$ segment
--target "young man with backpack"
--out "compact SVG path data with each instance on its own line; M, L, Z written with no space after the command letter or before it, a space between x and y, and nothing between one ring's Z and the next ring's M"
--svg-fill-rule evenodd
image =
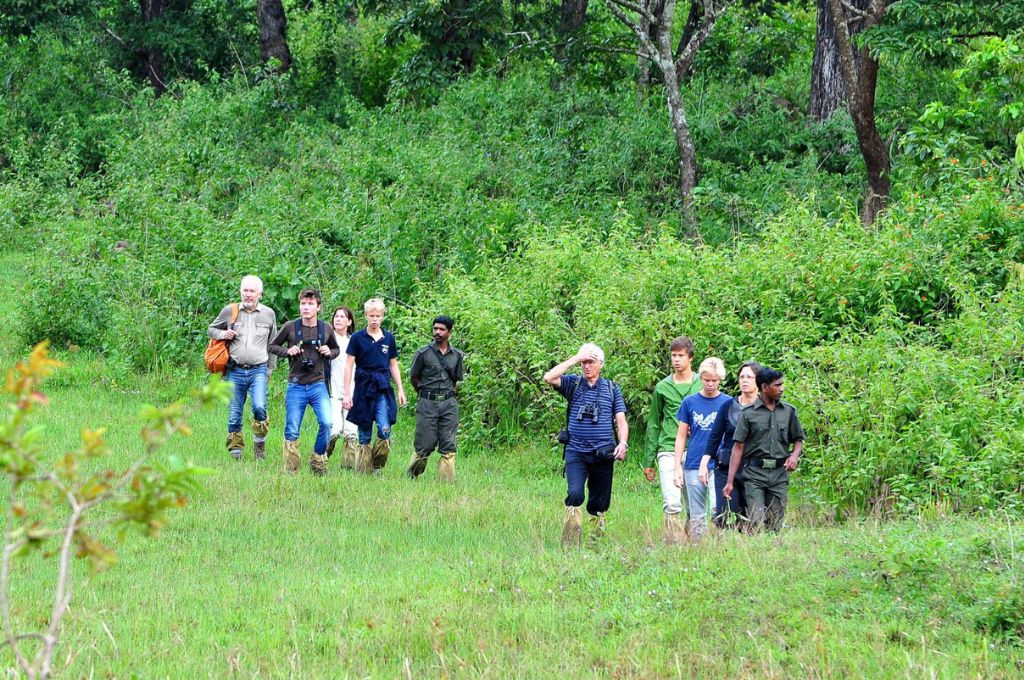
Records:
M263 283L259 277L251 275L243 277L240 286L241 302L226 305L207 329L210 340L220 340L226 342L229 356L226 368L226 380L234 386L228 408L227 449L234 460L241 460L244 448L242 429L243 410L247 397L250 401L253 418L254 457L258 460L265 459L265 441L268 431L267 400L267 384L271 371L276 367L276 357L269 352L270 341L277 334L276 313L266 305L258 304L263 292Z
M327 458L326 451L331 431L331 406L328 386L330 378L330 362L339 355L340 349L332 327L317 318L322 306L322 296L316 289L304 289L299 296L300 318L285 324L271 343L270 350L276 356L289 358L290 366L285 400L286 416L284 439L284 465L286 473L293 474L297 472L301 461L298 442L301 425L307 405L312 407L318 421L319 428L309 466L314 474L320 476L327 474Z

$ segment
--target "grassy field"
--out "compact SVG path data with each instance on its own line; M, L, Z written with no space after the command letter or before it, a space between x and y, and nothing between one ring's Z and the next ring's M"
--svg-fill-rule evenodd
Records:
M608 539L595 547L565 555L558 546L565 483L556 472L556 453L525 439L516 450L490 451L480 444L460 459L458 485L438 486L434 459L425 478L413 484L402 477L413 426L411 410L400 414L394 455L382 479L362 478L333 467L327 478L282 475L280 461L284 376L277 375L271 386L271 459L258 466L251 457L234 464L223 450L224 411L206 412L194 420L195 434L164 449L212 469L203 493L171 517L171 524L157 540L108 536L119 552L119 564L96 576L76 564L76 593L62 633L57 669L66 677L843 677L1019 677L1024 670L1022 522L1001 516L947 518L938 514L892 523L865 520L829 527L798 508L780 536L716 535L697 548L670 549L660 546L660 494L630 466L622 468L614 491ZM54 454L73 447L82 426L106 425L115 454L126 461L141 450L136 415L142 403L171 400L204 378L197 373L140 377L118 372L97 357L63 353L70 365L50 384L51 405L42 417ZM25 629L41 625L55 572L55 562L32 557L20 563L15 575L15 614ZM0 318L9 332L16 327L16 307L27 302L16 287L23 258L0 255ZM23 350L3 339L0 354L6 365ZM302 439L304 457L309 453L314 428L307 422Z

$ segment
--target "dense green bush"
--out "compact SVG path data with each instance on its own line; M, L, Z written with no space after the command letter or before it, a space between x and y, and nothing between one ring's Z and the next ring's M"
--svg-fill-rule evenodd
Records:
M295 69L280 77L250 68L252 44L232 75L219 63L231 34L206 47L222 55L204 65L194 41L181 44L187 71L203 70L202 83L179 78L159 100L111 63L104 43L42 23L33 34L5 41L0 68L0 247L36 248L17 329L28 343L44 337L104 354L117 370L197 364L207 325L248 272L264 277L267 301L284 319L296 315L296 293L307 284L324 290L326 308L383 295L403 351L422 341L434 313L455 315L458 341L471 351L464 410L467 449L553 433L563 409L541 382L542 372L590 338L609 351L608 373L623 385L638 442L651 387L667 369L666 346L680 332L695 338L700 356L719 354L731 369L753 357L784 369L810 435L800 491L828 508L908 511L927 505L1021 509L1021 440L1008 424L1018 421L1022 375L1020 266L1024 253L1019 172L1012 160L1019 105L1012 93L1020 78L1019 40L974 42L959 70L940 78L910 60L885 61L879 93L879 126L896 149L890 207L872 231L854 218L863 168L845 112L820 125L805 119L813 17L809 3L747 3L723 19L685 86L688 118L698 152L699 180L693 203L704 244L682 240L675 150L658 86L637 96L633 56L601 57L596 45L621 47L621 29L600 5L573 48L568 73L547 54L553 9L530 6L530 19L548 23L513 59L500 56L508 37L492 31L463 68L447 68L444 45L425 42L447 19L418 2L428 22L385 41L396 16L315 2L289 14ZM193 8L218 26L248 26L241 10L210 3ZM422 88L409 79L425 74L439 77Z
M673 336L686 333L695 339L699 358L718 354L731 370L750 357L788 372L791 398L800 408L810 437L804 472L816 499L826 506L906 510L937 501L960 509L1021 506L1024 434L1004 425L1019 420L1022 410L1024 299L1012 263L1024 259L1024 219L988 182L977 182L971 194L908 202L893 209L877 231L865 231L854 217L825 221L797 203L773 221L757 241L739 241L732 247L693 247L668 236L638 248L628 214L606 224L581 222L529 240L514 257L467 274L452 274L425 292L424 314L441 309L456 311L460 337L471 353L473 370L465 388L465 412L477 440L515 441L524 432L554 432L562 412L555 394L541 384L540 374L590 339L608 352L606 373L621 383L636 432L642 429L651 386L667 371L667 348Z

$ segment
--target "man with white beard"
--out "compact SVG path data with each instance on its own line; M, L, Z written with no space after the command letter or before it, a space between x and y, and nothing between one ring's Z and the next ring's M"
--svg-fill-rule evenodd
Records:
M208 327L209 338L228 341L229 360L225 379L234 386L228 409L227 449L234 460L240 460L243 454L242 413L248 396L253 416L254 456L259 461L265 459L265 441L268 431L267 408L267 383L271 372L276 365L276 357L268 352L271 340L277 335L276 314L271 308L258 303L264 290L260 277L249 275L242 279L240 287L241 303L228 304Z

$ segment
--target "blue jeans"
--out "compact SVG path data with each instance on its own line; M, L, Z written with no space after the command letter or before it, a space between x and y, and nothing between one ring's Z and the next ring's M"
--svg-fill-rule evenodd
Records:
M377 426L378 438L384 440L389 439L391 426L387 395L383 393L378 395L375 407L375 419ZM358 432L358 437L360 445L369 445L372 438L372 424L364 429L359 425Z
M700 538L706 533L707 525L707 512L708 486L700 482L698 470L684 470L684 476L691 537Z
M227 381L234 385L228 408L228 432L240 432L242 428L242 413L247 396L249 397L254 421L265 422L267 418L267 369L266 364L246 369L236 367L228 370L227 375Z
M322 382L309 385L288 382L285 398L286 415L284 436L287 441L298 441L301 426L307 404L311 406L317 419L319 426L313 452L318 455L323 455L326 451L332 425L331 420L331 405L326 383Z

